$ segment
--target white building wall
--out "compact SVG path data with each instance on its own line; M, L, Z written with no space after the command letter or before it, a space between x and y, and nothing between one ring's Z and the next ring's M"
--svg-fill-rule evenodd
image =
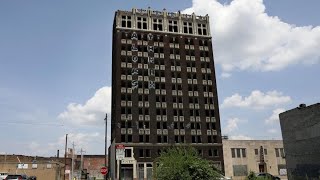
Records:
M233 165L246 165L248 175L250 171L259 172L260 152L260 146L263 146L263 149L267 149L267 155L264 156L266 165L266 172L279 177L282 179L287 179L287 176L280 176L278 168L278 165L286 164L284 157L276 157L275 148L283 148L283 144L282 140L223 140L223 149L224 157L225 173L227 177L231 177L235 180L241 180L245 178L245 176L234 176L234 172ZM234 148L246 149L246 157L242 157L238 158L236 152L236 157L233 159L231 149ZM259 154L257 156L255 153L255 149L258 149ZM242 156L242 151L241 154Z

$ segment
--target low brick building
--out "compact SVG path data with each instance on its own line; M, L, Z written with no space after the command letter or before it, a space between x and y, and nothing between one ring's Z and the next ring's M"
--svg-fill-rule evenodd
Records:
M54 157L39 157L35 156L15 155L0 155L0 172L6 172L10 174L24 174L28 176L36 176L38 180L60 180L64 179L69 180L69 176L71 176L71 171L72 157L69 153L66 160L66 174L64 174L64 167L65 161L64 157L60 158ZM101 167L105 165L105 155L83 155L83 160L81 163L81 155L77 155L74 159L74 163L73 176L76 180L81 179L81 170L85 169L88 174L88 178L96 180L102 180L103 176L100 172Z
M102 179L103 179L103 175L100 172L101 167L105 166L105 156L103 155L83 155L83 169L86 169L88 174L89 178L97 180ZM80 173L81 165L81 155L78 155L75 161L75 171L78 175Z
M14 155L0 155L0 172L6 172L10 174L24 174L28 176L35 176L40 180L59 180L64 178L64 163L63 159L54 157L38 157L34 156ZM70 163L70 159L68 159L69 164Z

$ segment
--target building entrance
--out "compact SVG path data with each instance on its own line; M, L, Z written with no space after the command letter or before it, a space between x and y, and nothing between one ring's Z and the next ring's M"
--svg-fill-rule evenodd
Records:
M121 174L120 172L121 176L120 176L121 178L119 179L124 180L133 180L133 164L122 164L121 167Z

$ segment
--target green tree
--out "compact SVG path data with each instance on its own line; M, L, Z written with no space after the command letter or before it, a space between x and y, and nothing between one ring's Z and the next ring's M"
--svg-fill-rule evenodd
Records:
M190 147L174 147L169 149L165 152L161 153L160 157L157 158L156 162L157 166L155 166L154 173L156 179L161 180L218 180L221 176L217 170L211 165L209 161L206 160L199 157L197 152L194 148Z

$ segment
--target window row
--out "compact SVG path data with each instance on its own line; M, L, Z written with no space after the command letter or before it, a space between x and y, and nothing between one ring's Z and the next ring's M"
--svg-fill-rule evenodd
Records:
M244 148L231 148L231 152L232 158L246 158L246 149Z
M207 25L205 24L199 23L198 22L196 28L193 23L193 22L184 21L182 25L183 29L183 33L192 34L193 34L196 29L198 33L200 35L207 35ZM138 29L142 29L146 30L150 28L148 28L148 22L149 24L147 17L142 17L138 16L137 18L136 16L136 28ZM160 18L153 18L152 21L152 30L159 31L163 31L164 29L164 20ZM132 23L133 18L129 15L123 15L121 18L121 27L129 28L133 28ZM178 26L179 28L178 21L176 20L169 20L167 21L168 31L171 32L178 32Z
M207 48L203 48L208 46L210 42L208 40L200 39L198 41L196 40L191 38L182 38L184 39L177 37L169 37L169 43L174 45L169 47L179 49L180 42L184 42L185 45L190 45L194 47L195 43L195 41L197 41L199 46L200 51L201 50L206 50L207 52ZM132 44L132 34L127 32L122 32L121 37L121 39L126 40L131 40L129 41L123 41L123 43ZM138 41L143 41L147 42L151 40L148 37L149 34L136 33L134 36L136 37ZM159 42L162 43L164 42L163 36L161 35L152 35L152 40L157 43L155 45L159 44ZM188 48L186 49L194 50L194 48L190 48L190 46L185 46ZM145 43L144 45L146 45Z

